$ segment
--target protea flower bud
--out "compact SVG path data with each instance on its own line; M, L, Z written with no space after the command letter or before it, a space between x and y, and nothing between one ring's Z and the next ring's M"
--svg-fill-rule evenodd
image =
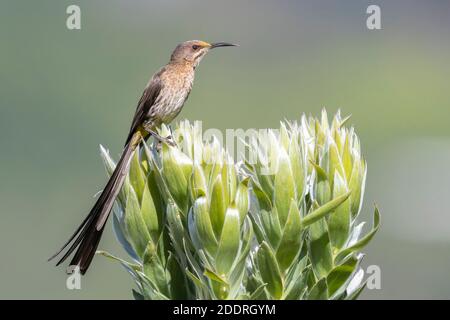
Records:
M117 238L132 259L132 264L104 252L109 257L119 261L134 277L138 290L133 292L136 298L159 299L354 299L365 286L358 272L362 255L358 253L371 240L378 228L379 214L375 211L373 228L365 237L360 237L362 225L356 223L362 202L367 165L361 155L359 142L354 130L345 128L346 119L341 119L339 112L330 124L324 111L321 120L303 116L300 122L282 122L279 131L270 130L250 139L248 146L250 153L243 165L233 160L220 144L221 139L215 136L207 142L203 141L200 123L180 122L172 133L164 125L159 133L163 136L172 135L177 146L163 144L144 145L141 151L135 153L131 162L129 174L116 202L113 224ZM108 172L112 172L115 164L102 147L102 153Z
M361 259L351 255L362 247L353 247L354 235L361 229L355 226L355 220L360 210L366 174L366 165L361 156L359 142L354 130L342 127L347 119L342 120L338 112L330 126L324 110L321 121L303 116L300 123L281 123L279 131L269 130L266 136L261 135L250 143L251 151L257 155L257 162L253 164L247 163L246 167L252 178L252 185L256 201L251 210L251 216L260 245L255 266L259 271L260 283L266 283L266 294L274 299L314 296L316 291L325 288L329 285L326 279L334 276L343 261L355 261L354 269ZM293 293L297 281L301 281L299 272L303 272L303 277L309 277L307 263L311 263L311 269L319 287L313 288L299 296ZM330 298L335 292L328 290L323 297ZM374 231L368 236L372 236L378 226L377 219ZM304 270L297 269L302 263Z

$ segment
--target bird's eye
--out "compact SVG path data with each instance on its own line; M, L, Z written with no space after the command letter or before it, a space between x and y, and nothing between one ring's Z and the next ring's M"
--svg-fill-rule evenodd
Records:
M197 45L193 45L192 48L194 50L198 50L199 48L199 46Z

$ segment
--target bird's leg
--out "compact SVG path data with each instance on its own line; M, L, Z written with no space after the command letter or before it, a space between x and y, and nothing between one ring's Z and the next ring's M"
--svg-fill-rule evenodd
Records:
M173 133L172 126L168 125L167 127L168 127L170 134L167 138L171 140L170 141L176 146L177 145L173 137Z
M172 140L171 136L167 137L163 137L160 135L155 131L154 131L153 127L147 124L144 124L144 129L149 133L156 139L161 142L163 142L171 146L176 146L176 143Z
M176 144L171 138L171 136L167 137L163 137L156 132L152 130L147 131L156 139L167 144L171 146L176 146Z

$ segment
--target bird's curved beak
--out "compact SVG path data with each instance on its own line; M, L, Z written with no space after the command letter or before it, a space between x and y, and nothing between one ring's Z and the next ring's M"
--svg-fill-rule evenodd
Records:
M238 46L240 45L230 43L222 42L216 42L218 43L213 43L210 45L210 49L221 47L234 46Z

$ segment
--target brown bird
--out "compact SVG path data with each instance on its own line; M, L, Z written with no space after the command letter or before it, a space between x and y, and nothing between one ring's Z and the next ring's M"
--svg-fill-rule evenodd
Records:
M231 46L236 46L230 43L220 42L211 44L203 41L194 40L184 42L178 45L173 52L169 62L156 73L152 77L145 88L136 110L122 154L115 169L105 187L90 212L63 247L48 260L52 260L68 247L64 254L57 263L58 266L69 257L73 251L76 251L69 266L78 266L82 275L86 272L92 260L97 248L107 220L117 196L125 179L131 157L135 149L139 147L141 141L146 140L151 136L165 143L172 143L167 139L158 135L157 128L163 124L168 124L179 114L192 89L196 68L204 56L213 48Z

